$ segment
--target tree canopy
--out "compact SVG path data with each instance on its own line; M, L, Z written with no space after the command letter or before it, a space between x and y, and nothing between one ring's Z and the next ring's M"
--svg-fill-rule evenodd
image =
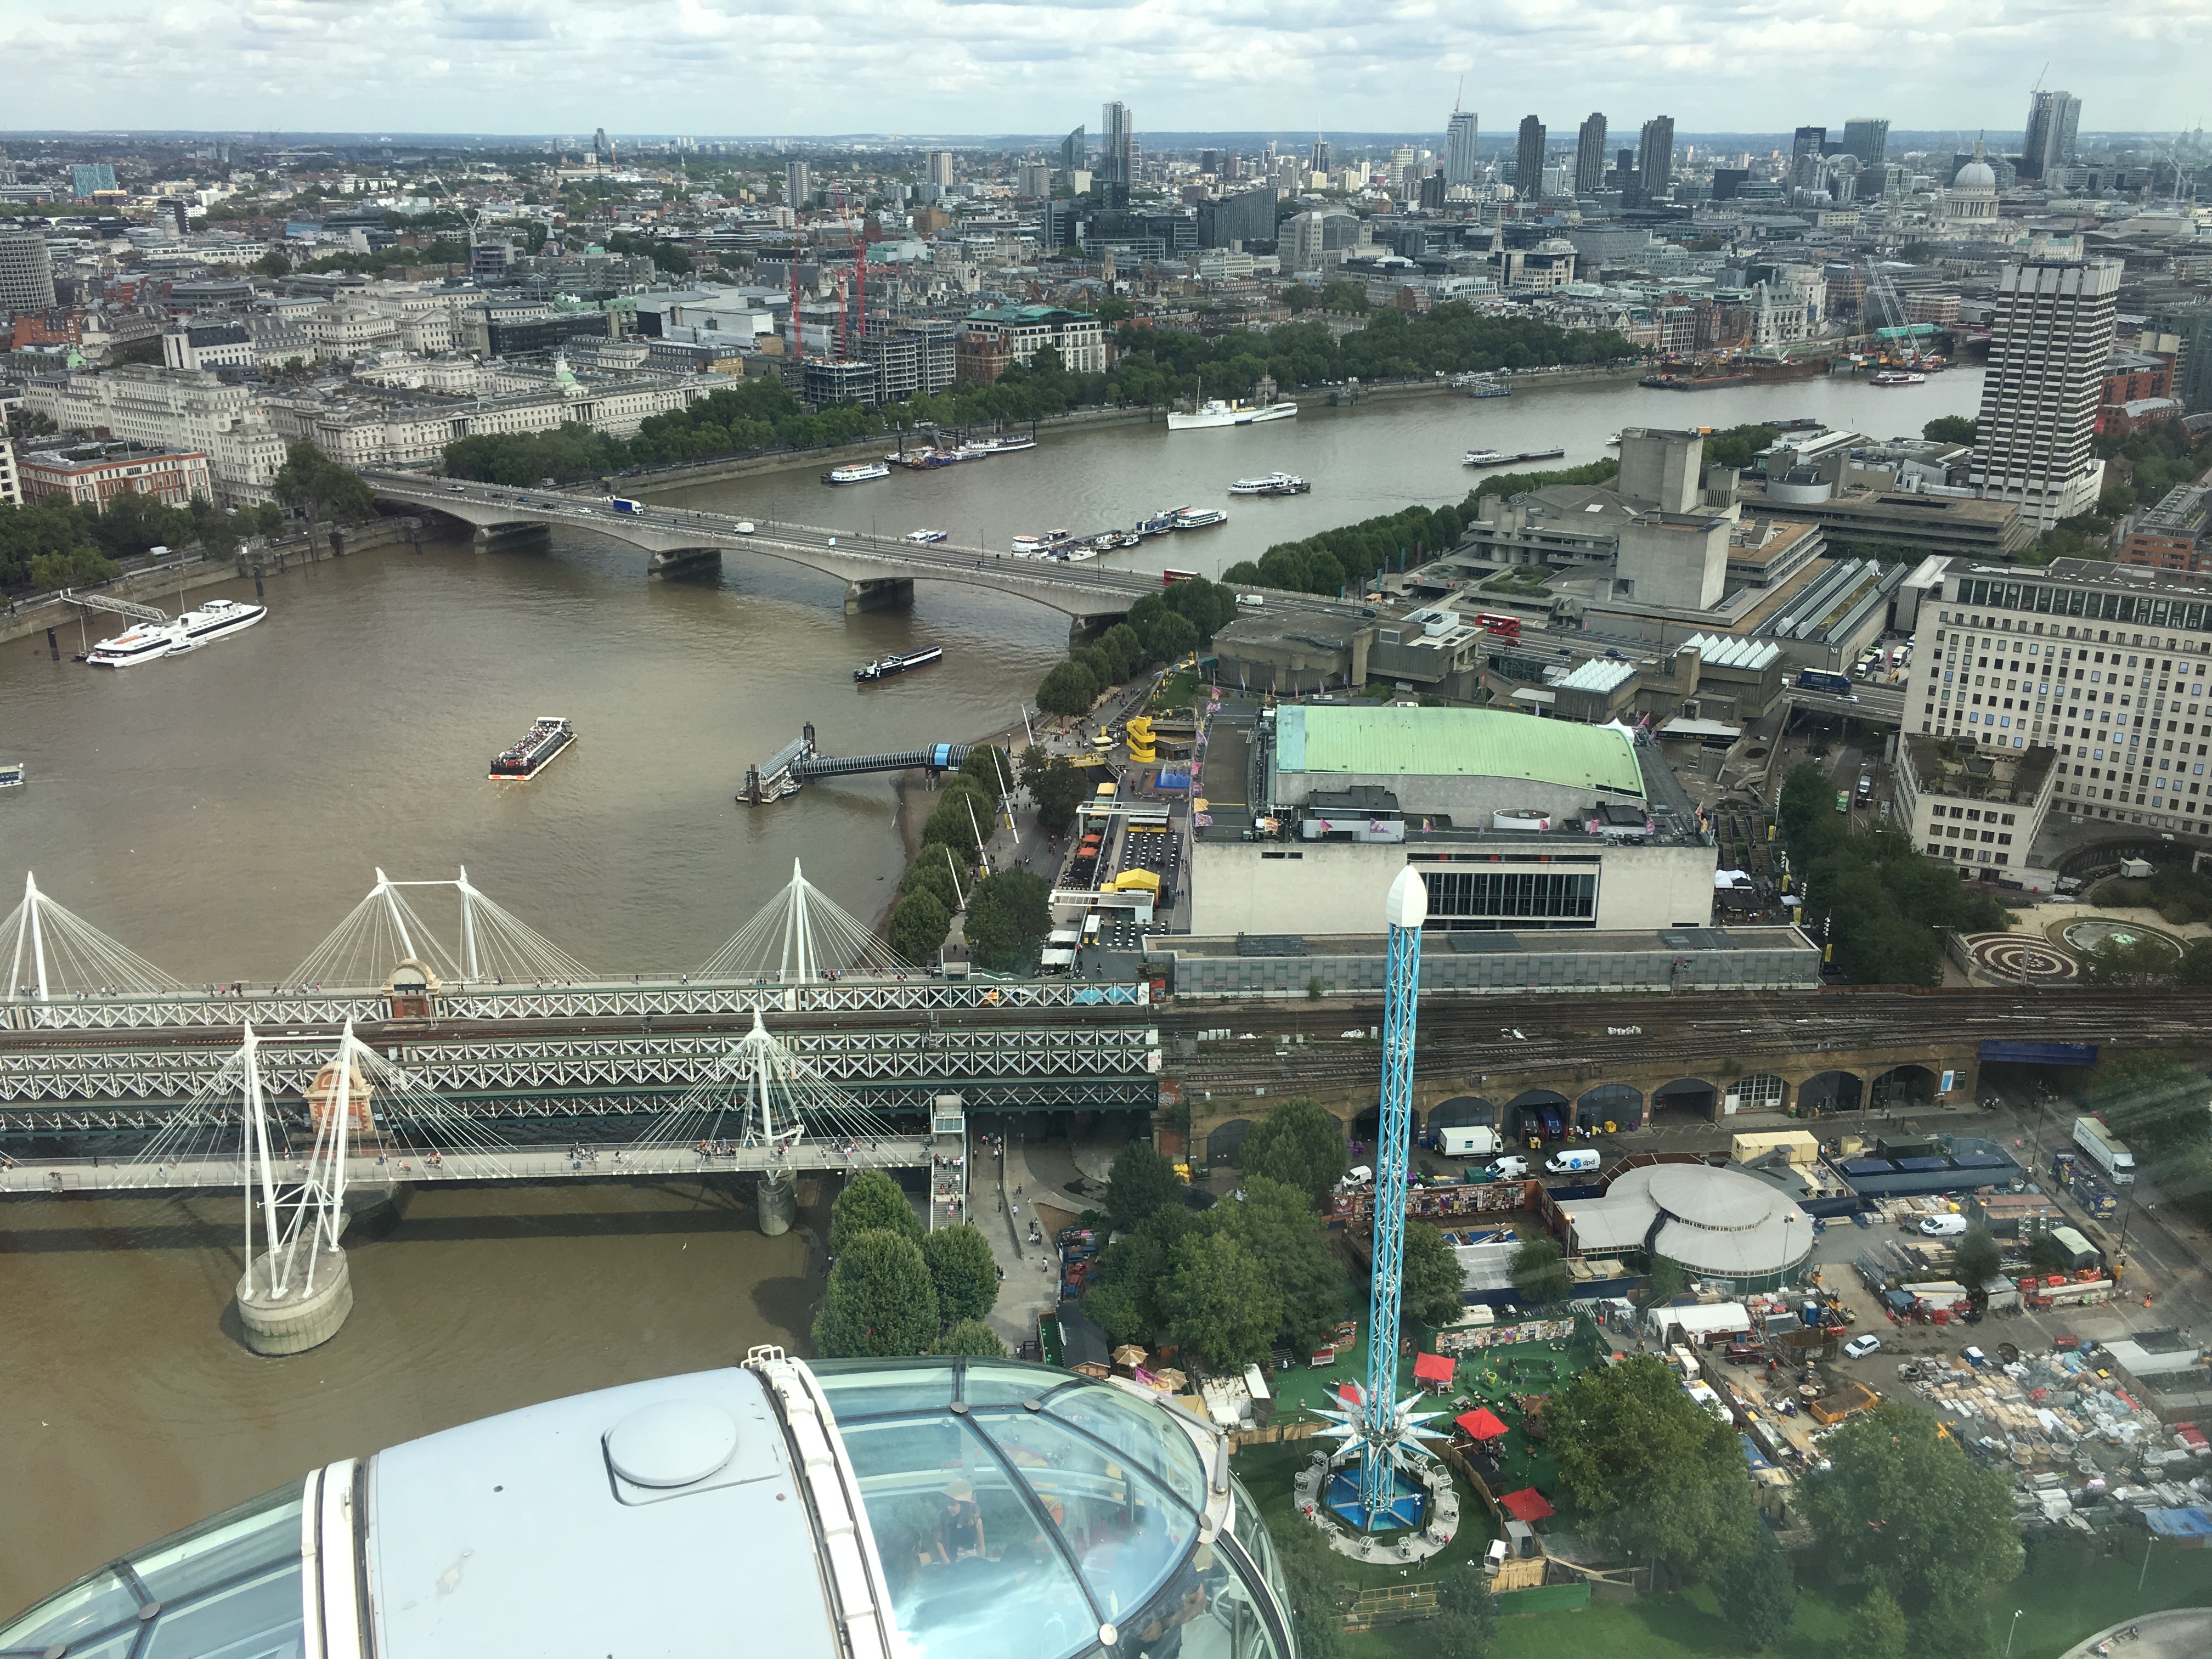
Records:
M931 1349L931 1352L940 1355L959 1355L981 1358L1005 1358L1008 1352L1005 1343L982 1319L969 1318L957 1321L951 1325Z
M1550 1397L1545 1413L1547 1442L1561 1478L1595 1536L1636 1559L1664 1561L1679 1576L1693 1580L1721 1569L1751 1549L1758 1535L1745 1454L1733 1425L1711 1414L1682 1389L1674 1373L1657 1357L1639 1353L1616 1365L1579 1371Z
M1299 1096L1277 1104L1248 1132L1238 1152L1238 1163L1248 1176L1264 1176L1297 1188L1313 1205L1324 1201L1346 1170L1346 1144L1342 1124L1314 1098Z
M884 1230L918 1241L923 1235L922 1224L908 1198L891 1176L881 1170L866 1170L854 1176L832 1203L827 1247L833 1256L842 1255L854 1238L865 1231Z
M1050 930L1049 884L1044 877L1025 870L1012 869L990 875L971 890L963 923L971 957L984 967L999 971L1017 971L1032 965Z
M1839 1427L1826 1443L1827 1467L1808 1472L1801 1486L1801 1503L1834 1567L1862 1575L1910 1608L1926 1606L1939 1590L1993 1584L2015 1577L2024 1559L2010 1500L2010 1484L2000 1471L1973 1468L1955 1438L1945 1435L1933 1414L1887 1402Z
M816 1352L828 1358L912 1356L927 1352L941 1334L935 1291L921 1247L904 1232L878 1229L853 1235L833 1264L824 1299L812 1328Z
M1462 1296L1464 1273L1453 1251L1436 1226L1409 1220L1404 1231L1401 1308L1405 1318L1433 1329L1452 1324L1466 1311Z
M1113 1226L1118 1231L1136 1228L1164 1205L1180 1205L1183 1187L1170 1161L1145 1141L1132 1140L1117 1153L1109 1169L1106 1208Z
M272 483L276 500L301 510L311 522L326 519L337 523L358 522L375 516L374 495L358 474L332 460L312 442L301 441L289 445L286 461Z
M1516 1250L1508 1267L1516 1291L1524 1304L1540 1307L1565 1300L1572 1288L1572 1277L1559 1241L1546 1233L1524 1241Z
M934 1289L939 1316L949 1327L965 1320L982 1320L995 1304L1000 1285L990 1244L975 1225L963 1223L935 1229L922 1237L921 1250Z
M1716 1586L1722 1613L1751 1650L1761 1651L1778 1644L1793 1627L1797 1592L1793 1570L1770 1534L1761 1529L1754 1547L1729 1563L1720 1574Z
M1343 1316L1347 1273L1320 1225L1310 1201L1301 1189L1263 1176L1247 1176L1242 1199L1218 1205L1209 1215L1216 1230L1241 1242L1269 1278L1279 1301L1280 1328L1310 1350Z
M1260 1261L1230 1232L1195 1232L1175 1245L1170 1271L1158 1292L1170 1334L1178 1347L1196 1356L1210 1370L1238 1369L1267 1356L1280 1325L1283 1310L1279 1294Z

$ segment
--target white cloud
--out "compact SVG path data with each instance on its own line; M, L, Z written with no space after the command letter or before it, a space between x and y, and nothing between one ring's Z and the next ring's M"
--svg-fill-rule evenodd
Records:
M1562 9L1552 0L642 0L625 6L540 0L105 0L70 14L27 0L0 0L0 61L9 64L10 126L542 133L556 130L769 136L885 131L988 135L1095 125L1101 100L1121 98L1149 131L1439 130L1461 78L1486 132L1502 133L1534 109L1562 133L1595 106L1625 133L1653 112L1672 113L1679 132L1774 132L1872 112L1902 129L2016 131L2038 72L2084 99L2084 131L2168 129L2195 122L2212 14L2202 0L2136 0L2126 8L2060 6L2047 0L1862 0L1847 9L1784 8L1768 0L1688 0L1657 7L1606 0Z

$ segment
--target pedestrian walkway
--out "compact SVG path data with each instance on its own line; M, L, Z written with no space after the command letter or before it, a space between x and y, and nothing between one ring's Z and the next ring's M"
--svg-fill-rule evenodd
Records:
M1056 1249L1048 1234L1032 1244L1028 1230L1037 1216L1030 1198L1036 1189L1020 1143L1008 1133L994 1134L988 1148L980 1134L975 1138L969 1185L972 1218L990 1244L1002 1277L999 1297L988 1322L1012 1352L1036 1335L1037 1314L1055 1306L1057 1298Z

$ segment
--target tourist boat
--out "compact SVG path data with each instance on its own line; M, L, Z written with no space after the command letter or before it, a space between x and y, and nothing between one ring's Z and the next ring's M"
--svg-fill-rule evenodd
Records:
M1605 446L1608 447L1620 447L1622 441L1622 434L1618 431L1605 441Z
M1217 509L1182 509L1177 513L1178 529L1190 530L1217 526L1226 522L1227 514Z
M522 738L492 759L488 776L494 781L531 781L574 741L576 734L569 720L562 717L539 717Z
M1170 431L1245 426L1293 417L1298 413L1297 404L1282 402L1264 405L1251 405L1210 398L1189 412L1170 411L1167 418Z
M1073 539L1073 532L1063 527L1048 532L1017 535L1013 538L1011 548L1012 556L1019 558L1029 558L1049 553Z
M120 635L99 641L83 658L89 665L117 669L138 665L173 653L179 648L181 636L175 623L166 619L160 623L139 623Z
M1878 373L1872 377L1871 385L1877 387L1896 387L1922 385L1926 383L1928 377L1924 373L1892 369Z
M988 456L1015 453L1036 447L1036 440L1029 437L1012 435L975 440L973 447L983 455Z
M199 608L183 613L169 626L179 637L170 655L187 652L256 624L266 617L266 607L217 599L206 601Z
M906 534L902 538L904 542L921 544L933 544L945 542L948 539L949 532L929 529L918 529Z
M1510 459L1503 453L1493 448L1482 448L1468 452L1463 459L1463 465L1473 467L1485 467L1506 465Z
M918 651L903 653L893 653L854 670L853 677L856 683L870 683L896 676L914 669L934 664L941 659L944 653L941 647L930 647Z
M1229 488L1229 494L1243 495L1281 496L1309 493L1311 487L1310 482L1299 476L1279 471L1257 477L1236 480Z
M835 485L852 484L890 477L890 466L881 460L840 465L822 475L822 483Z
M1135 533L1139 538L1173 532L1182 528L1180 515L1189 509L1184 507L1164 511L1139 522L1135 528Z
M0 763L0 788L21 787L25 780L25 769L21 763Z

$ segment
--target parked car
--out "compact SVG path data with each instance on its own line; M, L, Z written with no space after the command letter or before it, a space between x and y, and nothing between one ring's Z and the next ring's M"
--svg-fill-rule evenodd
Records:
M1867 1334L1856 1338L1845 1345L1843 1351L1847 1357L1856 1359L1863 1358L1878 1350L1881 1345L1879 1337L1872 1334Z

